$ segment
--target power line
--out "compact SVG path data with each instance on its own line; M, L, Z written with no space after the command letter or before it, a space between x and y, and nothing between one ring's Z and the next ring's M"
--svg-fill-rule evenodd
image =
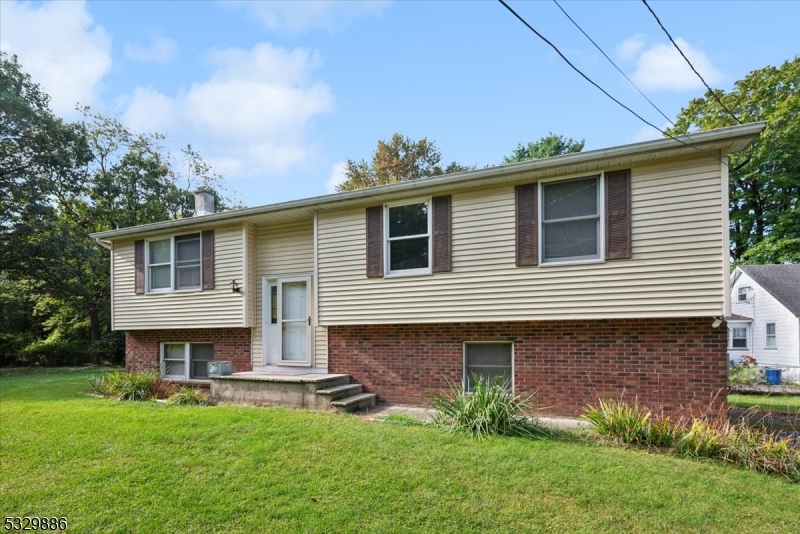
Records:
M673 127L677 127L673 121L653 102L646 95L605 52L583 29L565 10L557 0L553 0L553 1L561 11L570 21L598 50L616 69L639 93L643 98L670 123Z
M697 151L704 153L719 161L722 165L727 165L722 159L711 153L694 145L691 145L671 135L647 120L614 97L580 70L550 41L529 24L526 20L515 11L503 0L498 0L504 7L538 37L551 47L573 70L617 104L639 119L639 120L660 132L661 134Z
M692 70L698 77L721 107L739 124L743 124L730 109L729 110L709 85L695 68L691 62L670 34L646 0L642 0L642 1L674 46Z

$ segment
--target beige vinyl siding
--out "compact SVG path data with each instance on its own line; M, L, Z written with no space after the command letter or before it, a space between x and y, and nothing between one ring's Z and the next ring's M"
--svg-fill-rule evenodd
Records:
M314 261L313 238L313 219L288 224L258 225L255 229L255 268L256 280L255 319L252 332L252 362L255 367L263 365L262 356L263 332L263 276L295 274L309 274L313 272ZM309 290L313 290L313 283Z
M315 368L327 368L328 364L328 342L327 327L321 326L316 326L314 336L315 348Z
M243 293L233 293L228 285L232 279L243 280L243 251L242 224L215 229L214 239L215 257L215 290L185 291L136 295L134 284L134 241L115 242L113 253L113 328L119 330L190 328L241 327L244 323Z
M245 294L245 325L251 328L255 326L256 312L256 301L259 284L256 283L256 272L255 225L251 223L244 223L243 228L245 244L245 249L247 252L247 258L245 264L245 271L244 275L245 283L243 290Z
M719 162L706 158L632 168L632 259L556 266L515 267L514 231L514 186L452 194L452 272L424 276L368 279L365 275L365 208L318 213L319 324L393 323L534 320L581 318L719 316L724 298L724 265L721 175Z

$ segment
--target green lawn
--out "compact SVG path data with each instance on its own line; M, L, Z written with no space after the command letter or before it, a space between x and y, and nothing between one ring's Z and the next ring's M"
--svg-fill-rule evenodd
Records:
M733 406L744 408L756 408L761 410L800 414L800 396L774 395L756 395L728 394L728 403Z
M796 532L800 527L799 486L782 479L731 467L591 444L497 439L478 442L432 429L371 422L363 418L292 410L237 407L168 407L154 403L118 402L84 395L89 371L2 372L0 380L0 516L66 516L73 532L650 532Z

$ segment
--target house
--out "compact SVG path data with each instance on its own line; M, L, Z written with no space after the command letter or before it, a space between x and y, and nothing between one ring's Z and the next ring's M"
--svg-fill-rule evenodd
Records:
M731 360L738 361L744 355L753 356L761 367L778 367L784 369L784 376L796 379L800 376L800 265L749 265L737 267L731 275L731 289L732 311L738 316L736 321L728 320L729 338L729 355Z
M549 413L575 415L599 397L626 398L652 407L701 410L724 400L727 365L727 332L715 319L730 315L727 154L745 149L765 127L763 122L698 133L676 140L664 139L221 213L212 213L210 195L198 195L198 216L92 234L112 252L112 328L126 331L127 369L160 368L165 379L206 383L208 360L230 360L243 389L256 390L258 380L308 383L318 374L352 378L381 402L421 404L453 382L470 384L470 374L506 377L518 393L536 393L537 402Z

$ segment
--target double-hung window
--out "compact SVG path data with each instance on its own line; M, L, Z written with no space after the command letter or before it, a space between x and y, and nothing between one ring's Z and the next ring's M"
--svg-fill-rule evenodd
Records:
M161 239L148 241L147 252L147 260L148 292L154 292L177 290L201 289L201 235L197 233Z
M766 323L765 348L777 348L777 336L776 323Z
M164 378L175 380L208 380L207 362L213 361L213 344L209 343L163 343L161 353L161 371Z
M431 232L430 199L397 205L387 205L384 210L385 216L385 242L386 274L426 274L431 273Z
M745 328L731 328L731 348L738 349L745 349L748 347L747 340L747 330L746 326Z
M739 287L738 290L738 298L737 302L741 303L747 301L747 287Z
M602 259L602 202L602 176L595 176L586 178L542 184L541 205L541 253L542 263L590 260Z

